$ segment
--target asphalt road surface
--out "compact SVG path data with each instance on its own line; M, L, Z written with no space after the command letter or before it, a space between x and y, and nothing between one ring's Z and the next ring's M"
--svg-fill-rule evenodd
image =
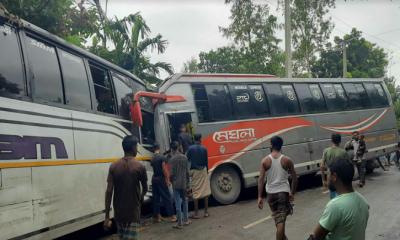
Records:
M186 239L192 240L215 239L274 239L275 235L274 223L268 206L264 206L264 210L257 209L256 195L252 199L239 201L238 203L226 206L216 206L209 209L210 217L197 220L193 220L191 225L181 230L173 229L171 223L150 224L148 220L140 231L140 239L146 240L159 239L167 240ZM400 172L396 167L391 167L390 171L385 172L380 169L376 169L375 173L368 175L366 187L362 188L355 186L355 189L364 195L367 199L370 205L370 216L367 229L367 235L366 239L371 240L383 239L386 240L400 240ZM325 192L320 187L299 192L296 196L295 201L294 214L287 219L287 235L289 239L302 240L306 239L315 226L325 206L329 199L329 194ZM101 239L105 240L118 239L115 235ZM254 195L254 193L248 193Z
M139 236L141 240L196 240L229 239L233 240L240 239L275 239L275 227L269 208L266 204L263 210L258 209L256 200L257 192L256 187L246 191L238 203L226 206L215 204L209 209L210 217L196 220L189 226L181 230L173 229L173 223L165 223L152 224L150 218L146 219L140 230ZM385 172L377 168L374 173L367 175L367 185L360 189L354 181L354 188L366 197L370 205L370 216L367 229L366 240L400 240L400 172L397 168L392 166L389 172ZM295 197L294 215L288 217L286 231L289 240L302 240L306 239L317 223L329 198L328 193L323 191L319 184L310 181L318 182L319 178L303 178L299 181L309 181L301 186L307 190L300 191ZM102 231L99 226L89 233L86 232L84 239L118 240L115 234L100 238L98 231ZM78 239L76 234L70 239Z

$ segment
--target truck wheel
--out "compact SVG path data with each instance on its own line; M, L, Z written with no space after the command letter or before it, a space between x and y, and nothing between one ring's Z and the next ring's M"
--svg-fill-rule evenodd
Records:
M242 186L241 180L239 175L237 171L232 167L226 166L218 168L212 173L211 180L211 189L213 197L221 204L230 204L235 202L238 198L240 194Z

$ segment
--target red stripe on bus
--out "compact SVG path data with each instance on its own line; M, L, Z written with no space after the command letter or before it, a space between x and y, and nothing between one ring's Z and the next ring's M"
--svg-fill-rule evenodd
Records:
M313 123L302 118L294 117L287 117L289 118L273 119L269 119L249 121L234 123L220 130L205 137L203 141L204 145L207 147L210 158L209 161L209 168L211 169L217 164L230 158L233 154L243 152L250 150L245 148L251 147L252 150L269 139L262 139L266 136L279 132L286 129L291 129L297 127L313 126ZM256 142L260 140L261 138L261 142Z

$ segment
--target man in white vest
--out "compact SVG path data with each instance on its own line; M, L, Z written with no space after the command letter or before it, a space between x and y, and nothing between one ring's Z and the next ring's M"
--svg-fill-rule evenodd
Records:
M287 238L285 234L285 227L286 217L293 213L291 202L293 202L297 184L297 176L294 167L294 165L291 159L281 153L281 149L283 145L283 138L276 136L271 139L271 154L264 158L261 163L260 170L260 174L258 182L258 206L261 210L264 204L264 200L262 196L263 193L265 177L267 178L266 188L267 196L267 200L274 217L275 223L277 229L276 234L276 240L286 240ZM290 188L289 179L289 175L291 175L292 181L292 185Z

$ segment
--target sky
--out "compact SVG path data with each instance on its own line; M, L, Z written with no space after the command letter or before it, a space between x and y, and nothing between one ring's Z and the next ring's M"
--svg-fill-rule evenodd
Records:
M230 5L225 4L223 0L108 0L107 15L112 16L123 17L131 13L140 12L151 29L153 37L159 33L169 42L165 54L149 53L153 61L163 61L171 63L174 68L175 72L182 72L183 63L198 55L202 51L207 51L231 44L230 40L223 37L219 30L219 26L228 26L230 22ZM329 15L335 25L331 35L331 40L335 36L342 36L355 27L363 32L363 37L385 49L389 57L388 75L396 77L400 86L400 0L337 0L336 7L330 11ZM277 10L277 0L259 0L259 2L268 2L271 7L271 13L277 16L279 21L283 21L282 12ZM277 36L284 39L284 31L278 31ZM103 6L105 6L105 0L103 0ZM164 73L163 77L168 76Z

